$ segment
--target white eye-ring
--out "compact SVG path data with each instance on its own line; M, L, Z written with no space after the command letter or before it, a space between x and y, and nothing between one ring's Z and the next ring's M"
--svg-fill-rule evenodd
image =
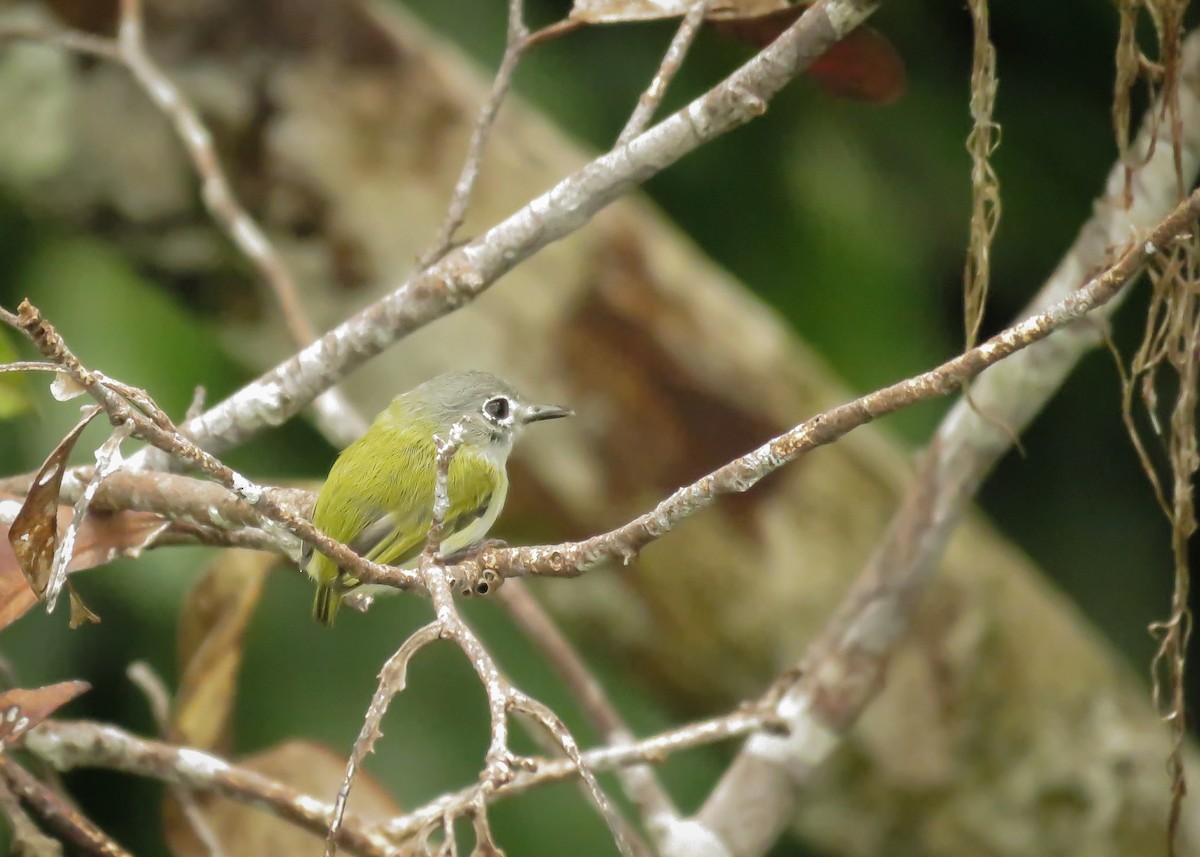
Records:
M488 400L483 407L484 414L491 420L498 423L505 423L510 421L511 415L511 407L509 399L503 396L498 396Z

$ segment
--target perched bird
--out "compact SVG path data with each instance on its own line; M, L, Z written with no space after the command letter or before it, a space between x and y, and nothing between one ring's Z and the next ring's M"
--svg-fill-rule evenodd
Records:
M514 443L529 423L573 415L571 410L557 406L527 404L507 382L488 373L473 371L440 375L395 398L363 436L346 448L335 462L314 506L313 523L318 529L376 563L398 566L414 563L425 546L434 503L437 451L434 437L447 441L456 422L463 426L462 441L450 464L447 484L449 501L440 548L443 554L453 554L481 541L495 522L503 506L508 488L506 464ZM317 585L313 614L318 621L331 626L344 594L360 585L327 557L309 549L301 563Z

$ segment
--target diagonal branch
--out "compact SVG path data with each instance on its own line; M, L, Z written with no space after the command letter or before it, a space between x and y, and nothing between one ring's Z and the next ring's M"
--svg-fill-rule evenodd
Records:
M90 722L49 720L24 737L25 749L62 771L80 767L102 767L149 777L198 791L215 794L262 809L313 833L325 835L333 809L332 805L207 752L138 737L115 727ZM346 817L339 833L339 843L353 853L367 857L385 857L394 852L386 837L354 818Z
M919 464L910 489L861 577L802 662L799 679L785 696L780 709L793 731L788 739L755 735L725 774L696 820L732 854L745 857L763 854L794 815L796 798L881 686L888 661L956 526L985 476L1063 382L1078 360L1102 340L1105 323L1125 293L1118 292L1081 324L1067 326L985 372L971 388L971 401L960 400L944 419ZM1095 213L1052 276L1024 312L1033 317L1080 296L1079 281L1109 260L1113 248L1131 240L1148 257L1171 248L1163 226L1173 221L1185 228L1176 218L1183 210L1197 211L1197 193L1174 209L1179 183L1193 184L1200 167L1200 83L1194 73L1185 75L1193 87L1181 103L1184 137L1172 141L1169 131L1148 117L1135 150L1153 153L1130 177L1123 162L1114 166ZM1200 64L1200 36L1191 37L1184 57L1191 72ZM755 828L741 822L752 808ZM1127 250L1114 269L1130 258Z
M0 788L4 788L21 800L34 816L38 817L47 829L57 834L60 839L75 846L80 853L92 857L133 857L130 853L113 840L58 793L28 772L7 754L0 754Z
M293 356L180 429L204 449L217 453L242 443L269 426L278 425L297 413L307 402L402 337L474 299L515 266L549 244L581 228L600 210L702 145L762 115L770 99L824 51L872 14L877 5L869 0L818 0L778 39L705 94L635 138L586 165L488 231L442 258ZM155 454L153 464L166 464ZM136 464L151 464L141 457Z
M478 556L459 564L454 570L458 577L471 582L489 574L501 577L531 575L574 577L607 560L631 561L642 548L664 535L685 519L725 496L746 492L767 475L820 446L834 442L852 430L898 410L952 393L988 368L1081 319L1113 299L1139 273L1149 258L1172 245L1200 217L1200 191L1188 197L1153 227L1146 237L1135 242L1107 269L1037 313L1017 323L975 347L933 369L865 395L816 416L677 491L648 512L614 530L579 542L537 547L485 548Z
M536 646L567 687L606 744L616 746L634 742L633 734L580 654L520 580L513 580L498 590L497 597L526 637ZM618 777L627 796L639 809L645 826L655 837L660 837L679 820L679 813L669 795L649 765L635 765L618 770Z

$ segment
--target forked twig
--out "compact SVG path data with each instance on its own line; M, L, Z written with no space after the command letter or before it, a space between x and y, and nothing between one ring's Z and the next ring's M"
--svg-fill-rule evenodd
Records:
M580 654L520 580L513 580L499 590L497 597L527 638L535 645L562 680L606 744L613 747L633 743L633 734ZM679 819L679 813L669 795L649 765L633 765L617 770L618 777L626 794L637 807L647 828L657 836Z
M591 798L604 817L623 855L640 857L646 853L602 789L582 757L575 740L560 719L548 707L513 686L484 645L461 616L454 601L451 579L440 555L445 518L451 508L448 483L451 462L463 441L465 426L461 420L453 425L447 438L434 437L437 453L432 515L424 549L418 561L419 572L431 599L436 618L409 637L386 665L351 756L336 802L325 850L326 857L334 857L336 850L335 837L357 769L380 735L379 725L391 699L404 689L407 665L419 650L439 639L451 640L462 650L483 684L489 705L490 737L483 770L471 800L454 812L443 812L436 819L451 850L455 849L453 820L468 812L476 814L476 836L490 837L490 827L477 816L485 811L492 793L512 780L518 770L533 770L532 761L516 756L509 747L508 716L514 710L532 718L552 736L577 768ZM477 848L499 850L493 840L477 842Z

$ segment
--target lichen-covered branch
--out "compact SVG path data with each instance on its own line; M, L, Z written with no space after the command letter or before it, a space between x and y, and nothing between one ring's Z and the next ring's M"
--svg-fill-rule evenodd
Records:
M206 752L138 737L115 727L88 722L50 720L25 735L24 744L26 749L63 771L79 767L101 767L149 777L202 792L216 794L263 809L316 834L323 835L327 829L333 809L332 805ZM368 857L384 857L393 851L387 837L347 816L339 831L339 844L354 853Z
M399 287L199 417L185 423L180 429L204 449L216 453L243 443L267 427L283 423L325 389L405 335L474 299L505 273L543 247L582 227L598 211L700 146L764 113L771 98L829 47L869 17L877 5L867 0L818 0L768 48L753 57L720 84L627 143L599 157L476 238L444 256L439 262L413 275Z
M1103 339L1106 321L1126 292L1119 291L1082 323L1066 326L984 372L971 387L971 400L963 399L946 416L921 460L905 499L855 587L803 661L798 680L780 710L793 730L787 739L759 735L751 740L703 807L697 821L735 857L762 854L795 814L795 800L880 688L891 652L908 625L918 599L984 477L1059 387L1080 358ZM1170 129L1148 117L1134 146L1148 157L1130 178L1125 163L1115 164L1094 214L1060 264L1023 314L1033 318L1078 297L1088 273L1108 263L1115 248L1132 245L1147 260L1169 247L1163 227L1186 209L1196 213L1197 194L1177 205L1179 184L1192 185L1200 168L1200 50L1200 34L1186 44L1184 77L1192 83L1181 99L1182 139L1172 139ZM742 821L753 809L753 826ZM1126 279L1139 269L1126 267ZM1130 257L1127 249L1115 268Z
M1115 297L1139 273L1147 260L1166 248L1193 225L1200 210L1200 194L1191 195L1123 251L1111 266L1037 313L1017 323L975 347L933 369L865 395L816 416L673 493L652 510L611 531L579 542L537 547L503 548L490 547L455 568L460 579L478 580L488 573L502 577L530 575L575 576L609 559L629 562L642 548L664 535L679 523L722 497L747 491L768 474L820 446L834 442L856 428L901 409L952 393L988 368L1080 320Z

